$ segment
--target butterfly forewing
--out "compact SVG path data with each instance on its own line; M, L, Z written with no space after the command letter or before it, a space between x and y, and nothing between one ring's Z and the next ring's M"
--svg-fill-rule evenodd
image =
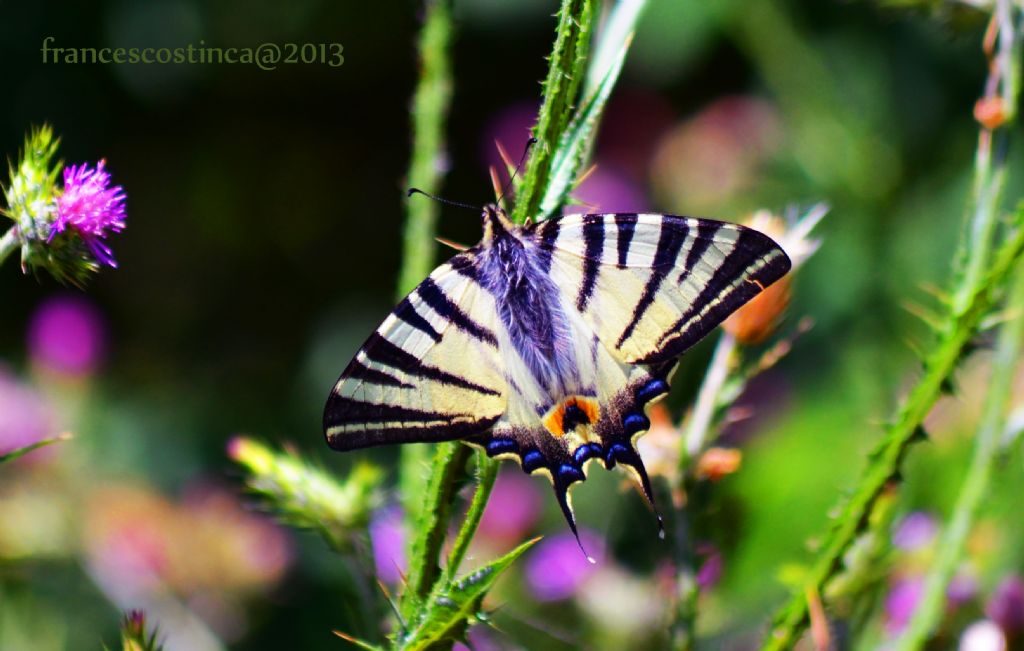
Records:
M573 304L609 350L625 362L650 364L671 361L706 335L732 312L787 272L791 264L785 253L769 237L746 227L716 221L656 214L613 214L605 215L574 215L561 219L556 230L545 223L537 226L537 238L551 250L551 273L567 304Z
M464 270L472 269L472 253L460 254L436 270L400 304L366 342L338 380L329 397L324 414L324 428L330 447L342 450L392 443L452 440L487 430L506 409L506 387L493 327L496 320L494 301Z

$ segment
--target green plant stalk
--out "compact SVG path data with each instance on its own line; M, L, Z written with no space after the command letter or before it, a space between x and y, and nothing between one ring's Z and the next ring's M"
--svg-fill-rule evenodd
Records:
M982 420L976 436L973 456L953 510L953 515L937 546L937 553L927 577L922 598L910 622L894 648L902 650L921 649L932 635L944 613L947 588L960 563L968 536L989 486L992 473L1001 449L1001 436L1005 428L1008 409L1012 395L1014 376L1020 357L1024 328L1024 269L1019 267L1012 282L1012 289L1005 310L1015 316L1001 328L995 350L992 375L987 393Z
M444 127L449 110L452 91L452 67L450 60L452 33L450 0L426 0L425 14L418 45L420 76L412 102L412 148L407 183L431 194L438 194L444 173ZM406 202L406 220L403 245L402 267L399 273L397 293L400 300L430 273L435 262L435 235L439 203L421 198ZM427 479L427 447L423 445L406 445L401 447L399 493L409 530L415 531L412 525L418 521Z
M411 549L408 580L400 599L399 608L404 620L409 621L440 575L439 558L443 545L453 497L455 492L455 483L462 473L471 453L470 448L460 443L445 443L437 446L433 467L425 492L425 498Z
M0 238L0 265L16 250L20 247L20 241L17 232L17 227L12 225Z
M866 524L873 507L884 486L896 476L903 458L912 443L921 437L923 420L947 387L953 373L987 316L997 304L999 292L1015 269L1024 253L1024 210L1020 210L1013 221L1018 230L997 252L992 267L972 294L966 307L962 312L950 314L946 325L939 334L939 341L924 363L924 374L905 400L894 423L888 427L880 443L871 454L869 462L851 498L846 502L825 538L805 586L822 595L827 583L841 566L844 555ZM800 589L776 615L770 633L761 648L765 650L780 650L792 647L807 620L806 590Z
M450 581L454 580L456 574L481 520L484 511L498 474L500 462L489 457L481 450L476 453L477 467L477 486L473 497L457 536L452 550L449 556L446 572L446 579Z
M537 140L517 190L516 202L511 219L520 225L537 214L550 175L555 148L570 121L574 104L587 71L587 63L595 19L594 0L562 0L555 42L551 56L549 71L543 86L543 100L533 134Z
M569 118L568 114L576 91L585 74L585 62L593 14L592 0L563 0L554 50L538 125L538 145L528 167L530 189L520 196L516 209L526 201L539 202L550 165L550 149L557 140ZM408 494L408 499L417 494L426 494L425 500L417 518L412 520L416 534L410 554L410 576L398 609L407 621L428 593L439 574L439 554L443 544L454 484L469 457L469 449L459 443L445 443L438 446L431 476L424 492ZM403 460L403 492L416 485L412 477L421 465ZM519 223L524 222L527 212L520 212ZM538 159L543 159L542 172L538 170ZM417 240L420 246L426 246L423 240Z

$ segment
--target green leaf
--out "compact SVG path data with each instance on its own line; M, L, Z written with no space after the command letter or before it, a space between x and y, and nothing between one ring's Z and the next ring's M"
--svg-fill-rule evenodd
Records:
M473 616L479 611L482 600L500 574L520 556L537 542L538 538L526 542L502 557L461 578L440 584L430 595L422 610L422 616L405 635L396 641L396 648L405 651L419 651L427 649L439 642L462 638Z
M7 462L22 456L30 452L57 442L68 440L72 437L70 433L66 433L52 438L44 439L35 443L22 447L0 455L0 463Z
M591 95L573 118L561 137L553 158L550 179L542 198L536 220L545 219L566 202L574 186L576 177L584 161L588 157L601 115L621 70L632 39L631 34L626 37L617 54Z

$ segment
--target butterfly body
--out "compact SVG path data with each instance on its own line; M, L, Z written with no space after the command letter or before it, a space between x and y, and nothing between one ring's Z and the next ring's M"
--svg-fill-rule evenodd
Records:
M634 476L649 501L652 490L634 441L650 427L644 406L668 393L670 376L679 355L750 298L787 272L791 264L783 251L765 235L733 224L656 214L575 215L524 226L512 224L497 205L484 208L482 241L439 267L403 301L359 351L335 386L325 408L324 427L330 447L345 450L390 443L460 439L484 449L492 457L515 459L526 472L547 475L572 530L576 530L568 489L585 478L589 463L597 459L609 470L619 464Z

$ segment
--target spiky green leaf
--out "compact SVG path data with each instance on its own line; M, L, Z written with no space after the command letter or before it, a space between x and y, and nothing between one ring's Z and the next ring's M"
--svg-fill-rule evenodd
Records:
M525 543L498 559L461 578L442 583L432 591L422 609L420 619L410 624L411 628L397 640L395 647L404 651L423 651L442 641L458 639L462 637L471 620L479 610L481 602L500 574L540 539L535 539Z

